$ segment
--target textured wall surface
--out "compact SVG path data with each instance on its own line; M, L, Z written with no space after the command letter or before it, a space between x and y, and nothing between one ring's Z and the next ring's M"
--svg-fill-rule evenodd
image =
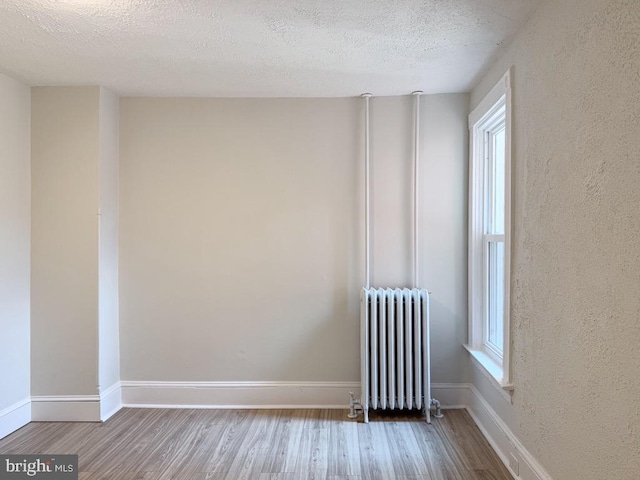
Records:
M0 75L0 159L0 346L0 410L28 398L30 393L30 360L29 356L30 304L29 300L30 278L30 88L4 75Z
M159 99L121 98L120 231L120 313L123 380L196 381L353 381L359 380L359 296L363 283L363 220L362 99ZM434 352L434 380L463 382L465 359L460 346L465 339L466 309L465 241L466 237L465 202L466 129L467 95L423 96L423 146L423 284L432 291L434 322L438 335ZM374 286L406 285L411 279L410 261L411 137L411 97L372 99L372 144Z
M98 217L99 99L100 87L71 88L42 87L32 89L32 208L31 293L32 327L31 331L32 371L31 386L33 395L96 395L98 382Z
M112 1L98 0L4 0L0 5L0 67L31 85L101 85L126 96L295 97L354 96L367 91L380 95L408 94L418 88L430 93L467 92L483 67L541 0L411 0L395 1L357 0L187 1L162 0Z
M473 108L510 65L514 65L514 182L512 294L514 405L510 407L497 398L491 402L555 480L635 480L640 473L640 227L640 3L635 0L568 0L547 2L533 17L471 95ZM484 378L477 373L475 380L485 390Z

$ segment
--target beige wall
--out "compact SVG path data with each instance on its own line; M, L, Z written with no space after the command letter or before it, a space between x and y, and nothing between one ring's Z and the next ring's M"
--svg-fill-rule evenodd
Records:
M464 382L468 363L461 346L465 342L467 328L466 267L466 212L467 142L466 125L468 109L468 95L428 95L421 97L420 214L420 286L432 292L431 304L433 344L432 357L433 382ZM371 129L372 141L371 156L373 233L372 240L372 285L379 287L411 286L413 275L411 243L412 220L413 96L374 98L371 107ZM358 168L362 169L360 158L348 159L359 164ZM352 131L351 135L360 135L357 131Z
M118 190L119 120L119 97L101 87L99 100L100 104L99 123L99 209L99 292L99 329L98 333L99 355L99 387L101 392L120 381L118 301Z
M359 292L363 284L362 99L161 99L121 98L120 235L120 302L122 380L195 381L357 381L359 377ZM432 143L424 148L424 187L423 283L434 293L434 327L445 339L456 339L448 348L437 342L434 371L435 381L460 381L465 374L460 347L465 335L465 184L467 95L423 97L425 137ZM372 100L374 226L374 285L405 285L412 278L408 267L411 140L411 98L380 98Z
M32 293L31 297L32 327L31 333L32 371L31 387L33 395L97 395L98 375L98 176L99 101L100 89L96 87L69 88L40 87L32 89L32 230L31 271Z
M30 88L0 73L0 261L0 411L29 397L30 393L30 339L30 304L29 300L30 280L30 97Z
M468 95L451 95L430 95L423 98L421 118L422 125L421 152L420 252L421 258L420 274L422 286L431 291L431 305L432 381L436 383L453 383L468 381L469 362L462 345L467 340L467 176L468 138L467 133Z
M634 0L571 0L545 3L522 30L504 56L498 60L471 95L473 108L510 65L514 65L514 206L513 215L512 312L514 403L512 407L492 392L484 377L475 371L474 381L524 444L556 480L636 479L640 470L640 349L640 134L640 36L640 3Z

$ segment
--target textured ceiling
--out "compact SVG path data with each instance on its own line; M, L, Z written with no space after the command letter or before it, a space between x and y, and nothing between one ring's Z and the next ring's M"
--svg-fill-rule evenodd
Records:
M153 0L0 0L0 70L31 85L103 85L124 96L230 96L253 97L310 96L350 96L369 91L376 95L396 95L418 90L435 93L468 91L481 71L541 0Z

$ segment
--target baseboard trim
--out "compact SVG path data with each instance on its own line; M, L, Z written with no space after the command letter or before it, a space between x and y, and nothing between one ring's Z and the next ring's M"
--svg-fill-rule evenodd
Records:
M122 381L122 403L124 407L153 408L258 408L262 409L307 408L347 408L349 404L349 391L359 394L360 382L160 382Z
M116 413L122 408L122 394L121 383L118 381L102 392L100 392L100 419L103 423Z
M100 396L96 395L83 396L79 395L71 395L69 396L31 396L31 411L32 421L49 421L53 422L64 421L91 422L100 422Z
M514 478L525 480L552 480L552 478L535 458L523 445L474 386L469 383L469 401L467 405L467 410L489 443L493 448ZM510 459L512 455L518 462L519 470L517 474L510 466Z
M27 424L31 421L31 401L28 397L7 407L0 411L0 439L1 439Z
M465 409L469 403L469 394L471 385L464 383L433 383L431 386L431 397L439 401L442 409Z
M349 400L349 392L353 391L359 397L360 382L164 382L142 381L122 381L120 384L123 407L151 408L273 408L277 409L290 408L347 408ZM462 409L468 407L471 384L439 383L432 385L432 397L439 400L443 409Z

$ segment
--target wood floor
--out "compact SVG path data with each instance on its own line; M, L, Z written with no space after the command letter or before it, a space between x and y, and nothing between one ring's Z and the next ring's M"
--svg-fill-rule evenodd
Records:
M0 441L0 454L78 454L81 480L164 480L245 479L268 480L348 479L353 480L512 480L510 476L465 410L448 410L443 419L434 419L430 426L413 414L373 415L368 425L349 420L344 410L203 410L123 409L105 423L31 423Z

